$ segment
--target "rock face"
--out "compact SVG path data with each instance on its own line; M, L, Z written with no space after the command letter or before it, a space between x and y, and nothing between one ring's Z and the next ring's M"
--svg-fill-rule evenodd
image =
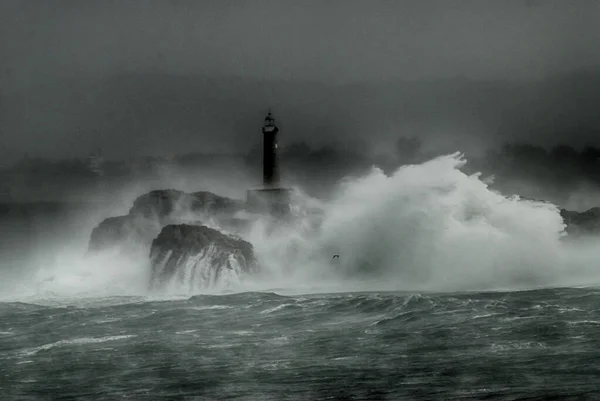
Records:
M596 207L583 212L570 211L563 209L560 210L561 215L566 225L566 231L569 236L596 235L600 234L600 207Z
M142 247L150 243L156 236L160 230L161 226L156 220L139 218L138 216L127 215L108 218L101 222L91 233L89 244L88 251L95 252L115 248L129 248Z
M151 288L158 289L174 285L179 288L183 287L187 290L198 290L202 289L227 286L237 283L242 275L252 273L257 269L252 244L244 240L201 225L178 224L180 225L166 225L152 243L150 255L152 266Z
M135 199L128 215L107 218L92 231L88 249L92 252L99 251L116 247L149 246L164 226L169 224L190 223L210 219L214 220L222 226L227 227L231 226L232 231L244 229L243 223L234 219L234 214L244 209L244 202L223 197L210 192L196 192L191 194L176 190L168 189L152 191Z
M108 218L102 221L98 226L94 228L91 234L89 243L88 250L93 252L114 247L120 245L123 241L127 241L130 236L135 236L139 235L139 227L133 224L130 216L119 216Z

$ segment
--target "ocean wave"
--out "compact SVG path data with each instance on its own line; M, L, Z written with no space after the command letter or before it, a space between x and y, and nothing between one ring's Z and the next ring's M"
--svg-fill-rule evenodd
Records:
M137 335L116 335L118 336L94 337L86 337L63 340L60 340L56 342L35 347L23 349L18 352L20 356L29 356L34 355L41 351L46 351L57 347L61 347L79 345L94 344L127 339L137 337Z
M238 292L240 293L217 295L197 295L191 296L188 300L193 303L211 303L215 302L222 303L230 303L235 304L241 301L246 302L262 302L277 301L288 298L288 297L272 292Z

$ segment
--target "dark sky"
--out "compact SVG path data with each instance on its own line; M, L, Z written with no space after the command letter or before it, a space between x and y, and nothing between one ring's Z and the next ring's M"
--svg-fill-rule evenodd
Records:
M542 80L555 75L584 70L595 71L600 64L600 0L507 0L503 1L459 0L370 1L342 0L315 1L261 0L244 1L224 0L119 1L115 0L0 0L0 86L1 146L14 154L26 151L39 154L64 155L69 144L73 154L85 153L95 144L110 149L124 134L106 134L98 140L99 131L127 129L127 136L140 145L144 134L152 144L143 151L180 151L191 130L203 131L202 122L215 116L206 109L202 116L164 135L173 122L165 118L163 129L149 134L138 132L136 123L112 115L103 96L113 98L124 108L130 107L131 93L90 91L89 86L123 73L218 77L229 76L283 82L291 86L277 97L270 92L263 97L265 101L271 100L289 115L298 105L292 100L287 104L280 99L290 99L305 80L324 85L372 82L375 87L389 81L464 77L479 80ZM252 118L265 110L266 104L230 102L238 95L234 87L225 95L213 85L210 94L191 84L204 93L186 94L177 103L181 109L185 98L229 98L221 105L242 121L255 121L235 107L252 108ZM319 97L328 90L302 91L302 107L298 114L317 116L322 108L339 109L338 100L328 103ZM344 132L338 123L355 110L351 108L314 129L338 127L338 138ZM236 121L229 121L230 130L222 148L229 146L238 133ZM156 126L160 109L155 102L152 126ZM168 78L160 88L173 96ZM377 94L362 95L359 90L352 92L353 96L379 98ZM220 148L212 135L207 148ZM119 147L126 153L144 146ZM144 110L153 107L146 92ZM168 118L180 121L188 117L177 114ZM80 93L93 93L82 101ZM248 97L248 91L241 91L239 97ZM162 99L156 89L152 95ZM90 107L99 112L90 114ZM447 129L459 130L458 125Z

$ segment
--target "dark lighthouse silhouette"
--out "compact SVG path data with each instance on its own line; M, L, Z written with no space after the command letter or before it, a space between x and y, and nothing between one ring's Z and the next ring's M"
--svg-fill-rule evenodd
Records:
M273 216L280 217L288 215L290 211L291 193L291 189L281 187L278 154L277 156L278 148L277 136L280 131L270 110L265 118L262 128L263 138L263 188L259 189L248 190L247 194L246 209L251 212L265 212Z
M275 120L272 116L270 110L268 114L265 118L264 124L262 128L263 136L263 186L266 188L273 188L279 186L279 176L277 154L277 135L280 129L275 125Z

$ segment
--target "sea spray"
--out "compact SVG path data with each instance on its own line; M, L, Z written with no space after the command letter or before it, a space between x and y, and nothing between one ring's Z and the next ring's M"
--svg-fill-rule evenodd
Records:
M283 229L274 238L255 233L249 240L254 243L260 260L269 267L278 286L317 285L322 282L354 283L361 280L368 289L425 290L440 291L535 287L560 284L566 280L572 281L579 273L587 272L584 281L589 279L589 265L594 263L600 255L590 243L583 258L581 249L563 244L564 224L556 206L547 202L540 202L505 196L489 189L479 175L467 175L459 169L467 162L460 153L434 159L419 165L404 166L388 177L376 167L362 177L343 182L333 199L324 205L322 220L318 230ZM332 261L333 254L339 254L339 260Z
M181 255L171 262L172 253L168 251L165 255L157 253L151 257L158 259L150 261L156 270L153 274L150 285L152 290L155 294L195 294L242 290L241 279L245 274L245 270L236 258L230 255L223 261L223 251L212 245L195 255ZM177 270L163 282L159 282L158 278L162 275L169 262L177 264Z
M563 242L564 225L556 205L506 196L491 190L479 175L468 175L460 170L466 161L459 153L437 158L418 165L403 166L388 176L376 167L359 178L345 179L328 202L321 202L301 194L296 196L294 209L295 223L272 228L266 219L257 219L243 238L252 243L261 270L259 274L241 279L223 276L224 282L211 282L214 288L240 291L278 288L292 292L366 290L437 291L504 289L590 284L598 281L597 265L600 255L597 238ZM148 294L151 271L149 253L85 255L87 232L81 234L81 249L72 246L47 250L36 266L10 285L13 295L42 294L94 296ZM188 260L182 272L184 284L172 288L179 295L184 289L192 294L204 292L203 285L194 285L187 280L205 270L204 260ZM202 282L215 281L209 274Z
M20 277L16 277L0 295L1 299L39 297L43 298L52 297L84 297L129 296L143 295L147 294L150 274L150 268L146 253L128 253L117 250L113 250L91 255L86 253L84 248L80 250L68 249L57 249L50 253L45 261L41 261L25 270Z
M394 279L400 284L440 287L463 285L475 286L519 283L533 275L535 280L543 280L550 275L556 261L563 224L555 205L509 199L489 190L477 175L469 176L458 169L466 162L459 153L438 158L417 166L405 166L389 177L376 169L362 179L346 183L341 192L328 207L321 233L322 241L337 244L341 253L351 258L345 266L345 273L352 274L368 262L368 268Z

